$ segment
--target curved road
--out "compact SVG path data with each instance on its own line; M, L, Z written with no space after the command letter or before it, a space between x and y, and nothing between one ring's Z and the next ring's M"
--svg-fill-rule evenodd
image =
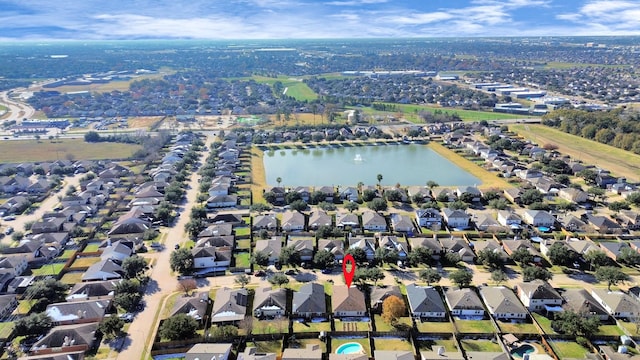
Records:
M7 113L0 117L2 121L20 120L24 118L32 118L35 112L35 109L25 103L10 99L9 95L9 91L0 92L0 104L8 108Z

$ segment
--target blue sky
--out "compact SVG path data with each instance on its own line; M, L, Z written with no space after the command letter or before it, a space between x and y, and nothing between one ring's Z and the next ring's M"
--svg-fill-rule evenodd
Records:
M447 37L452 36L546 36L605 35L640 35L640 0L464 0L199 0L0 0L0 40L79 39L83 40L169 38L182 39L284 39L319 38Z

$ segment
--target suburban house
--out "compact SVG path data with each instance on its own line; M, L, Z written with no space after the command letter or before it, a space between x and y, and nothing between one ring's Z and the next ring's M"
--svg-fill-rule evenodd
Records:
M97 322L101 321L111 306L111 299L104 299L102 300L92 300L69 302L56 303L48 305L45 311L46 313L54 324L65 325L80 323Z
M340 191L340 197L341 199L349 201L354 202L358 200L358 192L357 188L353 187L346 187Z
M282 354L281 360L321 360L323 355L322 350L318 344L307 344L306 348L285 348Z
M470 217L465 211L461 210L457 210L446 208L442 210L444 220L447 224L449 228L460 229L465 229L469 228Z
M426 287L420 287L414 284L410 284L406 286L407 296L412 317L417 318L427 318L446 319L446 309L441 297L436 288L430 286Z
M311 192L310 187L306 186L299 186L292 190L292 191L299 194L300 195L300 199L308 203L310 198Z
M558 197L571 202L578 203L582 203L588 201L588 194L581 190L570 187L560 189L558 193Z
M523 193L522 189L518 187L519 188L512 188L506 189L503 191L504 195L504 197L512 203L515 204L521 204L521 197Z
M402 232L411 233L414 231L414 227L412 219L410 217L396 213L392 213L390 217L392 227L395 232Z
M545 211L539 210L525 210L523 216L523 221L528 224L537 227L545 227L550 228L554 225L555 221L555 217L554 217L549 213Z
M623 230L621 226L610 218L606 216L594 215L587 215L587 219L590 224L598 233L605 234L619 234L623 232Z
M438 239L435 233L434 236L430 238L422 237L415 237L409 238L409 241L413 250L419 247L423 247L432 251L432 259L439 260L443 252L443 247Z
M449 308L452 315L460 318L461 319L471 319L478 320L483 318L485 313L484 306L477 294L472 289L466 288L452 288L445 289L444 296L445 294L445 300Z
M438 360L442 359L451 360L465 360L465 358L461 352L461 351L457 349L450 351L444 346L438 345L432 345L430 351L420 351L420 360Z
M4 204L0 205L0 209L3 213L3 215L12 214L17 214L21 213L28 208L31 204L27 198L23 196L16 196L9 198Z
M334 317L359 317L366 316L367 312L364 294L357 287L348 287L345 285L334 285L332 298L331 300Z
M481 213L474 220L476 227L479 231L494 232L499 232L505 230L503 226L495 219L492 214Z
M27 270L28 266L28 257L23 254L6 254L0 256L0 272L5 273L11 274L13 277L20 276L23 272Z
M566 241L568 247L577 253L581 256L583 256L590 251L601 251L600 247L597 244L590 240L574 240L568 239L570 240Z
M542 258L540 253L533 245L529 240L502 240L502 246L505 252L510 256L515 252L520 249L526 249L529 253L533 255L533 262L538 263L540 262Z
M207 199L207 205L206 203L207 208L227 208L236 207L238 203L238 199L237 195L218 195L212 196Z
M304 230L305 226L305 218L303 214L297 211L287 211L282 214L281 226L283 231L300 231Z
M271 318L285 316L287 309L287 290L282 288L274 289L270 287L260 287L255 290L255 294L253 302L253 313L256 318Z
M18 305L18 302L15 294L6 294L4 295L0 295L0 319L4 319L8 316L11 315Z
M210 225L199 233L198 232L197 238L205 237L226 236L233 234L233 225L229 223L220 223L218 224Z
M287 245L289 247L293 247L296 253L298 253L302 261L312 261L314 254L314 240L310 238L295 239L290 236Z
M395 236L382 236L379 241L379 247L392 251L396 251L400 260L406 259L408 255L408 249L406 241Z
M230 247L225 247L206 246L202 247L194 247L191 251L193 258L193 269L201 269L212 268L217 271L220 270L225 270L230 266L232 255L232 251Z
M558 220L562 228L570 232L577 232L586 231L590 228L588 224L580 219L570 214L566 214L566 215L559 217Z
M428 228L432 228L437 227L438 231L442 223L442 216L439 210L432 208L426 209L417 209L415 212L416 216L416 220L419 226Z
M519 215L514 212L505 210L498 211L497 219L498 223L504 226L511 228L519 228L522 223L522 220Z
M375 350L373 358L377 360L414 360L415 357L412 351L406 351L384 350Z
M618 221L619 221L623 228L630 230L640 230L640 213L635 211L624 210L619 213L618 217Z
M184 360L214 359L217 360L228 360L231 354L232 344L224 343L199 343L193 345L184 355Z
M122 277L123 271L120 265L110 259L106 259L98 262L90 266L85 272L82 276L82 281L97 281L101 280L103 281L117 279L121 279Z
M489 312L496 320L507 321L525 321L528 315L528 311L518 299L512 290L503 286L492 287L483 286L479 288L480 295L486 305Z
M322 210L315 210L310 213L308 223L308 228L312 230L316 230L322 226L332 226L332 217Z
M206 314L210 301L208 292L204 291L190 296L185 295L176 299L175 303L169 315L171 317L180 314L185 314L193 318L202 324L203 320L206 318Z
M282 247L282 237L274 237L271 239L261 239L256 241L254 252L262 252L266 253L269 257L269 263L274 264L278 261L279 257Z
M350 227L352 228L359 227L359 220L357 215L352 213L337 213L336 216L336 226L340 228Z
M220 323L234 323L243 320L246 314L246 309L248 297L247 289L230 289L225 287L218 290L216 294L211 312L211 323L219 324Z
M625 242L613 241L607 242L603 241L598 243L602 251L604 251L607 256L613 260L616 261L622 250L626 248L630 248L629 244Z
M566 289L562 294L562 296L566 302L563 306L564 309L572 311L578 314L584 314L590 316L597 316L602 321L607 321L609 317L609 314L605 308L585 289Z
M60 354L64 353L83 352L93 349L99 345L96 341L96 333L99 323L94 321L93 323L88 323L67 325L57 326L50 330L49 333L35 343L30 350L31 355Z
M471 263L476 259L476 255L473 251L469 245L464 239L460 238L453 238L449 237L440 239L440 243L442 244L444 253L457 253L460 257L463 262Z
M455 192L458 198L459 198L465 193L473 195L472 201L475 202L479 202L481 199L482 195L480 191L477 187L469 186L462 186L456 188Z
M133 250L122 242L118 241L106 247L102 251L100 258L103 260L111 259L121 264L125 259L133 254Z
M590 292L594 299L606 309L608 313L616 318L622 318L631 321L635 321L640 314L640 301L628 294L618 291L609 291L606 289L594 289Z
M373 231L383 231L387 230L387 224L385 218L381 215L376 212L372 211L365 211L362 215L362 226L364 230Z
M454 191L450 189L442 187L436 187L431 190L433 197L439 201L444 200L444 202L452 202L456 200L456 195Z
M548 282L540 280L532 280L534 281L521 283L517 287L517 293L524 306L528 308L531 311L539 312L544 310L549 311L560 311L562 310L557 310L562 304L564 300L562 297Z
M109 280L105 281L97 281L77 283L71 289L65 299L67 302L74 301L108 299L112 299L115 294L115 289L120 280Z
M263 229L270 230L275 230L278 225L278 221L275 214L265 214L261 215L253 217L252 230L259 230Z
M316 283L306 283L300 287L300 289L293 294L292 309L292 316L301 317L307 319L326 317L327 313L325 297L325 293L323 285Z
M372 238L350 238L350 244L349 248L360 248L364 250L366 254L368 262L369 261L373 260L375 256L375 240Z
M382 313L382 304L384 300L391 296L395 296L404 302L404 298L401 292L399 287L395 285L384 287L374 287L371 292L370 299L370 305L371 311L378 314Z
M318 251L324 251L322 250L328 251L334 255L336 261L341 261L344 257L345 254L344 243L342 240L330 239L319 239L318 242Z
M322 192L325 196L325 201L331 203L333 202L335 194L335 189L331 186L323 186L319 188L316 188L315 191Z
M504 250L499 243L493 240L480 240L478 241L474 241L469 244L473 249L476 254L482 251L491 251L498 254L500 258L505 263L509 258L508 254Z

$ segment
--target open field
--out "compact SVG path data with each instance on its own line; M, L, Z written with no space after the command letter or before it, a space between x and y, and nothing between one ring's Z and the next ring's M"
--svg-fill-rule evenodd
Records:
M150 116L148 117L136 117L128 118L127 124L129 128L150 128L158 122L162 120L162 116Z
M134 152L142 147L136 145L116 143L87 143L82 139L61 139L53 143L47 140L42 140L39 142L32 140L0 141L0 163L10 163L52 161L72 158L76 160L122 159L130 157Z
M547 143L552 143L558 146L558 151L589 164L600 166L610 171L616 175L625 177L631 181L636 181L640 180L640 156L633 153L604 144L573 135L542 125L518 125L509 125L510 130L514 131L525 138L536 142L540 145Z
M496 188L504 189L514 187L503 179L498 177L496 173L492 173L482 168L471 161L466 159L440 144L435 142L431 142L427 145L433 150L462 169L466 171L480 180L483 184L479 184L479 188L485 189Z
M287 76L280 76L277 78L266 77L260 76L254 76L250 78L260 83L266 83L272 86L275 82L280 81L286 90L286 95L302 101L307 100L314 100L318 98L317 94L302 81L302 78L295 78Z
M266 176L263 159L264 152L256 147L251 147L251 164L252 174L251 178L252 182L251 190L253 195L253 203L259 203L264 202L263 195L263 191L267 188L266 180Z
M589 351L580 345L574 342L567 342L551 341L550 343L556 354L560 359L572 358L577 359L582 359Z
M107 83L101 84L77 85L59 86L61 87L52 88L52 90L63 92L89 91L92 92L110 92L115 90L122 91L128 91L129 87L132 82L147 79L161 79L165 75L169 74L169 71L163 70L156 74L141 75L129 80L113 81Z
M486 111L465 110L453 108L445 108L433 105L416 105L406 104L384 103L380 104L394 105L399 111L403 112L406 119L415 122L423 123L423 121L417 117L420 111L434 112L437 110L450 114L456 114L464 121L473 121L509 119L526 118L527 116L512 114L498 113ZM386 112L392 115L393 112ZM377 111L373 110L374 114Z
M544 65L545 69L561 69L584 68L589 67L612 68L622 68L629 67L629 65L611 65L601 64L581 63L559 62L549 62Z

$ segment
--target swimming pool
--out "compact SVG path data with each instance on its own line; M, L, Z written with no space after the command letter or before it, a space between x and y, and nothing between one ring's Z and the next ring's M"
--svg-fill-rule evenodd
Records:
M511 353L514 357L521 358L525 355L523 354L529 354L535 352L535 348L531 345L527 344L523 344L517 348L512 350Z
M362 346L358 343L353 342L349 342L341 345L335 350L336 354L363 354L364 350Z

